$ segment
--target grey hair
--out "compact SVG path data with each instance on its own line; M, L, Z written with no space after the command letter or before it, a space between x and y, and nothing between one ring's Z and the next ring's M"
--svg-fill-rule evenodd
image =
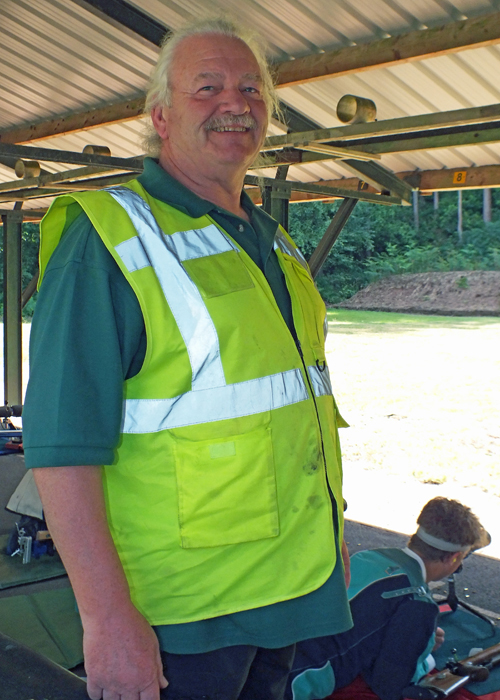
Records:
M185 25L177 31L166 36L162 44L157 62L150 77L145 103L144 114L149 116L152 109L157 106L171 106L171 90L170 75L176 49L183 40L191 36L212 34L221 35L238 39L248 46L255 58L259 67L263 83L263 96L267 109L269 120L275 111L279 113L279 101L269 66L266 58L265 45L261 38L254 33L241 26L233 20L220 16L215 16L196 20ZM146 153L154 157L158 157L161 147L161 140L150 120L146 125L143 140L143 146Z

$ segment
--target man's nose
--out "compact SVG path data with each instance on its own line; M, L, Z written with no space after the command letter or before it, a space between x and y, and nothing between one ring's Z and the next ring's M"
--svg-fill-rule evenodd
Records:
M233 88L225 88L220 94L220 100L219 107L221 112L228 112L240 115L250 112L250 106L248 101L245 96L237 86Z

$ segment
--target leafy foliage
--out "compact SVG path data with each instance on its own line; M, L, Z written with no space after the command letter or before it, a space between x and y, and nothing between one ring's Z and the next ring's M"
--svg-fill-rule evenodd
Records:
M361 202L357 204L339 238L333 247L316 281L326 303L336 303L351 296L371 282L387 275L436 271L471 270L500 270L500 190L492 190L493 222L484 224L482 216L483 190L463 191L463 234L460 241L457 232L457 192L439 193L439 209L434 210L432 197L420 197L419 212L419 228L415 229L413 207L389 207ZM325 232L340 203L310 202L290 206L290 233L308 259ZM22 233L22 284L24 289L37 271L38 263L39 228L37 224L24 223ZM28 320L33 314L36 298L36 293L23 310L23 317ZM0 239L0 280L3 280L3 239ZM2 306L2 288L0 284L0 309Z
M38 224L32 223L24 223L22 229L22 246L21 250L22 262L22 288L25 289L28 284L36 273L38 269L39 229ZM0 238L0 313L3 313L3 235ZM23 319L27 320L32 317L36 300L36 292L23 309Z
M460 239L457 232L458 205L456 192L439 193L439 209L434 209L432 197L419 197L419 228L415 227L414 215L412 207L388 207L362 202L358 203L330 253L316 281L318 288L327 303L336 303L351 296L357 291L371 282L387 275L436 271L467 270L500 270L500 193L493 189L492 206L495 220L485 224L482 217L483 191L463 191L463 233ZM315 202L290 207L290 232L305 257L309 259L340 204Z

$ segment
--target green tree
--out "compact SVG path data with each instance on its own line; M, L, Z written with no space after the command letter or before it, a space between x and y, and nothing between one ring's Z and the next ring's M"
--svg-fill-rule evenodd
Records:
M25 289L27 285L36 273L38 269L39 229L39 225L34 223L24 223L22 227L22 242L21 246L22 264L22 288ZM3 314L3 235L0 244L0 309ZM23 309L23 318L28 319L32 317L36 300L36 292Z
M336 303L351 296L369 283L381 277L396 274L436 271L482 269L500 269L500 192L494 190L492 199L493 221L486 225L482 219L483 193L479 191L463 191L463 236L460 242L457 233L458 201L456 192L440 193L438 211L434 210L433 197L420 197L419 208L420 227L415 229L413 207L385 206L363 202L357 204L317 277L317 286L327 303ZM307 258L309 258L341 203L298 203L290 207L290 233Z

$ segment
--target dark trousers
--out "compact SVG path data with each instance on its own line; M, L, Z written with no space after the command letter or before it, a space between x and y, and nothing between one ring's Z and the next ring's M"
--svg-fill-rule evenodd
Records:
M292 665L295 652L295 645L277 649L266 649L253 646L240 645L204 653L180 655L162 652L162 659L169 686L161 692L161 700L282 700L288 675Z

